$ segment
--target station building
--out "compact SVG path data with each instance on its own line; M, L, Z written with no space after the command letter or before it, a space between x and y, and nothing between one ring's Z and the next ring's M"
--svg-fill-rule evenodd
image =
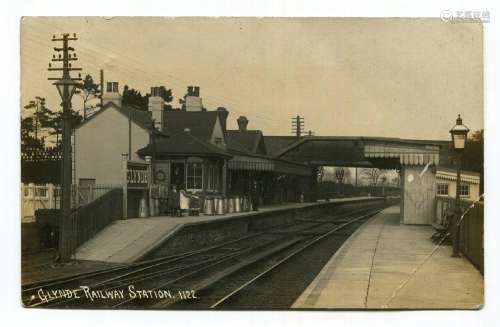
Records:
M74 169L75 183L81 186L94 185L122 186L121 154L129 153L129 161L144 162L147 155L152 157L154 183L164 185L168 190L173 186L194 193L204 193L226 195L248 195L252 186L259 188L261 204L298 201L310 193L310 182L313 171L308 165L293 161L274 157L267 152L263 134L260 130L248 130L248 118L242 116L237 119L239 128L235 130L227 130L228 111L222 107L212 110L204 109L199 87L189 87L183 107L175 109L166 106L156 87L152 87L147 111L122 104L116 83L109 83L103 98L103 109L76 128L74 135Z

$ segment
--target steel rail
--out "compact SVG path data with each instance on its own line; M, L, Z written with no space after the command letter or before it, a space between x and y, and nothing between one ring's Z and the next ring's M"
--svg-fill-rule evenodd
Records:
M246 282L210 306L211 309L215 308L229 299L251 284L293 257L326 237L330 236L333 233L351 224L356 222L373 216L384 209L378 209L373 212L363 215L341 225L337 226L329 231L317 237L295 250L284 258L278 261L274 264L250 280Z
M161 286L163 286L171 284L225 261L259 248L259 246L255 247L251 247L243 251L239 250L214 258L210 258L201 262L179 267L165 271L154 271L136 279L130 278L124 278L138 273L159 267L166 264L183 260L201 254L226 247L228 245L254 238L271 232L268 230L264 230L226 242L206 248L144 261L125 266L114 267L97 271L84 273L45 282L28 284L29 288L23 288L23 293L41 288L64 284L86 278L90 278L109 273L125 271L125 273L97 283L90 285L91 287L102 286L114 282L120 282L129 281L140 282L159 277L211 262L212 264L178 277ZM43 302L37 302L29 307L35 307L41 305L55 305L74 301L74 299L64 299L57 298ZM372 208L362 208L349 212L342 213L335 219L342 219L363 211L369 210ZM335 223L335 220L319 220L309 223L315 223L315 226L302 229L305 230L315 228L323 224L331 223ZM366 216L374 214L370 213L347 223L338 226L326 234L328 234L340 229ZM285 227L292 227L301 224L305 222L296 222ZM279 239L270 242L265 245L268 246L273 243L283 241ZM120 286L116 286L105 289L112 289ZM121 305L129 301L113 306L114 307ZM328 236L323 234L320 238ZM284 226L276 226L271 228L282 227ZM307 246L311 245L308 241ZM382 210L378 209L375 212Z

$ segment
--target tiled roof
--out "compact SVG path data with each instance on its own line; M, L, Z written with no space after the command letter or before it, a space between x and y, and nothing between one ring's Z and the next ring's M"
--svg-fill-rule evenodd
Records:
M207 142L204 142L188 132L181 132L174 134L170 134L168 138L158 139L155 145L157 155L172 156L185 156L189 155L205 157L214 156L230 158L232 156L222 149L215 146ZM152 154L152 144L149 145L139 150L137 153L142 156Z
M251 152L247 150L247 148L241 144L235 139L228 136L227 138L226 136L226 144L227 148L229 151L243 153L247 154L251 154Z
M227 137L228 143L232 141L233 144L237 143L245 148L248 152L252 153L256 153L258 149L259 142L262 136L262 132L258 130L248 130L244 131L236 130L227 130ZM260 154L265 154L264 152Z
M292 144L298 140L295 136L264 136L264 141L268 154L275 154L279 152Z
M142 127L146 129L151 129L152 125L152 121L151 112L135 108L135 107L130 106L126 105L122 105L121 107L117 107L117 109L127 116L130 114L130 117L133 122Z
M193 112L181 110L167 110L163 112L163 122L162 131L171 134L182 132L189 127L191 135L192 135L201 140L205 141L209 140L212 135L213 130L219 114L217 111L199 111Z

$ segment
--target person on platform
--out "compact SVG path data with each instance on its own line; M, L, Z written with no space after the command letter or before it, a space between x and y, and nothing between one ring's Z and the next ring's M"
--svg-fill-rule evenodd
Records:
M180 198L179 194L175 185L172 185L172 188L170 193L168 196L167 201L167 205L170 211L172 216L179 216L181 215L180 208Z
M253 181L252 186L250 190L250 197L253 211L258 211L259 203L259 197L260 195L258 182L257 181Z
M186 191L181 189L179 197L180 197L180 216L182 216L183 211L189 212L190 198Z

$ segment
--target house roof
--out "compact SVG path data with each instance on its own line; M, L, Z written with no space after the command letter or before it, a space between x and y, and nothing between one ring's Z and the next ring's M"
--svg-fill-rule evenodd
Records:
M141 110L131 106L125 105L124 106L118 107L117 108L118 110L128 117L129 113L130 115L131 121L144 128L145 129L151 129L152 127L152 121L151 112L149 111Z
M268 153L273 155L279 152L297 141L297 137L295 136L264 136L264 142Z
M202 141L191 133L185 131L174 134L170 134L170 138L157 139L155 146L155 151L157 155L172 156L186 156L190 155L204 157L216 156L219 157L231 158L232 156L225 151L207 142ZM147 155L151 155L153 152L153 145L150 144L136 152L142 156Z
M196 111L174 110L165 110L163 113L163 122L162 131L166 131L170 134L174 134L182 132L189 127L191 135L201 140L205 141L209 140L212 135L215 124L220 113L216 111Z
M244 131L236 130L227 130L227 138L228 142L232 142L232 144L237 144L243 147L247 151L251 153L257 153L259 143L263 135L260 130L248 130Z
M96 119L103 112L112 108L116 109L116 110L124 115L124 116L128 117L130 116L131 121L139 126L144 129L150 130L152 127L152 122L151 113L148 111L142 110L138 108L132 106L126 105L119 106L112 102L108 102L102 109L98 111L93 115L84 121L78 126L75 128L79 128L83 126L94 119Z
M235 139L230 137L226 137L226 144L228 151L238 153L251 154L251 153L245 146L240 143Z

